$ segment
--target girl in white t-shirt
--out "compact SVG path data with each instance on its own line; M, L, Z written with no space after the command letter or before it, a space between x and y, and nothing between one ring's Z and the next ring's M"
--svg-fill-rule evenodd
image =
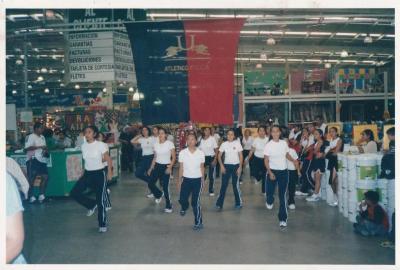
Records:
M191 204L193 209L194 219L194 224L193 229L196 230L202 229L203 225L201 208L200 203L201 194L204 183L204 171L205 155L203 151L199 150L196 146L196 134L188 134L187 139L187 143L188 147L179 152L179 181L181 181L180 196L179 202L182 206L180 213L183 217L189 207L189 202L188 200L191 193Z
M95 140L99 133L97 127L93 126L90 126L85 129L85 135L86 141L81 148L85 169L82 177L80 178L71 191L71 196L80 204L88 209L88 216L92 216L96 208L98 209L98 218L99 232L103 233L107 231L107 220L105 200L106 192L106 186L107 180L112 180L112 161L108 153L108 150L104 143ZM84 195L85 190L90 187L96 192L96 200L90 198ZM106 161L108 165L108 169L107 176L104 170L104 163Z
M250 167L250 175L253 176L253 166L252 161L248 157L250 152L252 148L252 145L254 140L249 129L245 129L243 139L242 137L243 155L243 169L244 169L247 163ZM240 184L242 183L243 175L243 170L242 171L241 176L239 180Z
M334 201L328 203L329 205L334 207L338 205L337 190L337 177L338 163L338 159L337 155L342 149L342 141L340 137L338 135L338 130L336 127L332 127L330 128L329 129L329 133L331 138L329 142L329 146L326 150L327 153L325 157L328 159L328 166L327 168L330 172L329 180L329 184L331 185L334 195Z
M278 216L280 223L279 222L280 227L287 227L287 215L286 192L288 188L288 181L289 179L287 161L288 160L296 165L298 161L293 159L289 152L289 147L286 141L281 138L282 131L279 126L273 126L271 130L271 135L270 140L265 147L264 153L265 159L264 159L268 174L266 184L266 206L270 211L273 207L276 184L278 184L279 199L280 203L279 212Z
M217 200L216 205L217 210L222 210L224 202L226 190L228 186L230 178L232 178L232 185L235 198L235 208L238 209L242 208L242 202L241 195L238 178L241 174L243 159L242 151L243 149L240 141L236 140L234 130L230 129L227 133L227 141L222 143L219 149L218 160L221 168L222 178L222 182L220 191L219 196ZM222 161L222 154L225 154L224 161Z
M134 145L140 145L142 152L142 156L138 165L135 172L135 176L140 179L148 183L150 178L147 172L151 165L152 161L154 157L154 147L155 141L150 134L150 129L145 126L141 128L141 133L130 141ZM147 198L154 198L154 196L151 192L146 195Z
M209 194L210 196L214 196L214 172L217 161L218 146L217 142L213 136L211 136L211 131L209 127L205 127L207 128L204 128L204 136L200 139L199 149L204 152L205 156L205 167L208 167L208 176L210 180L209 187ZM207 175L204 176L204 177L206 181Z
M265 183L266 171L264 163L264 151L265 147L269 140L269 139L270 138L266 137L266 132L265 127L259 127L258 130L258 137L255 138L252 145L252 148L249 154L249 159L251 159L254 154L253 163L253 167L254 175L256 179L255 183L258 184L260 181L262 184L261 190L262 194L265 194Z
M165 213L172 213L172 205L170 200L169 187L170 176L172 172L173 166L176 160L175 146L172 142L167 140L167 135L165 129L159 128L158 132L159 136L158 142L154 143L154 155L151 166L148 171L149 179L148 186L155 198L155 203L160 204L163 194L166 200L166 206L164 210ZM159 190L156 183L159 178L162 184L163 192Z

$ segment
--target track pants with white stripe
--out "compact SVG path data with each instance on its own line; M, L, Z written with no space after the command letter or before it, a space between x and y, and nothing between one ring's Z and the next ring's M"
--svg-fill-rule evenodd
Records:
M280 204L279 209L279 213L278 215L279 221L287 221L287 209L286 194L288 187L288 181L289 179L288 170L272 170L273 174L274 174L276 179L272 181L269 176L267 177L266 186L266 191L267 195L266 200L268 204L273 204L274 202L274 195L276 187L276 184L278 184L278 191Z
M186 211L189 207L189 197L191 193L191 205L193 210L194 218L194 225L198 225L202 224L202 214L200 202L201 195L202 189L202 183L201 178L188 178L184 177L181 186L179 203L181 204L182 210Z
M80 178L71 191L70 195L80 204L89 210L94 208L97 203L98 209L98 221L99 227L105 227L107 224L107 218L105 206L106 197L106 184L107 182L106 175L103 169L99 170L91 171L84 170L84 175ZM84 195L84 191L88 188L90 188L95 191L96 196L95 200Z
M156 163L154 168L151 174L149 179L148 186L152 193L157 199L161 197L162 196L162 192L160 191L156 185L157 180L159 179L162 184L164 195L166 202L166 208L171 209L172 205L170 201L169 184L170 178L170 174L166 174L167 166L167 164L162 164Z
M312 161L310 160L306 160L306 158L303 162L301 172L302 173L301 180L302 183L301 188L301 192L306 193L311 189L314 190L315 183L311 175L312 169Z
M237 206L241 206L242 204L241 194L239 186L239 182L238 180L239 178L237 174L237 171L239 167L239 164L234 165L230 164L224 164L226 171L222 176L222 182L220 192L217 201L216 205L222 208L223 208L224 201L226 192L229 182L230 178L232 178L232 185L235 198L235 205Z

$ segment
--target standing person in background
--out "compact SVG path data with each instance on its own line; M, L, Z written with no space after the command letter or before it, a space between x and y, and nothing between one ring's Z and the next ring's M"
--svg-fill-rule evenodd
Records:
M376 142L375 141L374 135L372 131L373 130L367 129L361 133L361 139L358 143L358 146L360 153L377 153L378 151L378 147Z
M67 138L66 133L63 129L63 131L60 131L58 138L57 145L57 147L62 149L71 147L72 145L72 141L68 136Z
M326 157L328 160L328 166L327 168L330 172L329 180L329 184L331 185L334 195L334 201L327 204L334 207L338 205L337 188L337 182L338 178L337 174L338 168L338 158L337 154L342 151L342 147L343 145L342 141L340 137L338 137L338 131L336 127L332 127L329 129L329 133L331 138L329 142L329 146L326 150Z
M191 201L194 217L194 224L193 229L198 230L203 228L202 212L200 204L202 188L204 184L204 170L205 154L196 147L197 140L195 134L189 134L187 137L187 143L188 147L179 152L179 181L181 181L180 196L179 202L181 206L180 216L184 216L189 206L188 200L191 193Z
M227 141L222 143L219 149L218 158L221 167L222 177L222 182L220 192L217 200L216 205L217 210L222 210L224 202L226 190L228 186L230 178L232 178L232 185L235 198L235 208L238 209L242 208L242 202L238 179L241 174L243 159L242 151L243 149L239 141L235 140L235 135L234 130L230 129L227 133ZM222 154L225 154L224 161L222 161Z
M151 165L148 171L148 175L150 175L148 186L155 198L155 203L160 204L163 194L166 200L166 206L164 210L165 213L172 213L172 206L170 198L169 190L169 186L170 176L172 172L173 166L176 160L176 156L175 147L173 143L167 140L167 137L165 129L159 127L158 131L159 135L159 141L154 144L154 157ZM155 185L158 179L162 182L163 192L160 191Z
M217 161L218 148L218 144L213 136L211 136L211 131L209 127L205 127L203 130L204 135L200 141L199 148L199 150L203 151L205 155L205 162L204 166L209 168L208 169L208 175L210 180L209 185L209 196L214 196L214 172ZM207 174L206 173L204 176L204 182L207 178Z
M153 126L152 129L152 134L151 138L153 139L153 144L154 144L159 141L159 127L155 126Z
M391 128L387 130L386 134L388 135L389 143L389 149L385 154L382 159L381 164L381 174L379 178L391 179L395 179L395 127L391 127Z
M129 172L133 172L133 148L130 142L132 140L133 136L131 131L131 127L127 125L123 129L119 137L119 141L121 144L121 171L125 171L129 170Z
M302 161L301 170L301 186L300 191L296 191L296 196L308 196L310 191L310 190L314 190L315 184L313 179L311 175L312 169L311 165L313 157L314 136L311 136L307 128L303 128L301 136L300 145L301 143L302 150L300 154L300 160Z
M107 218L105 200L106 202L106 190L107 180L111 180L113 175L112 170L112 161L108 153L108 150L104 143L95 140L97 139L99 132L96 126L90 126L85 129L86 144L85 142L82 146L82 156L84 160L84 165L85 169L83 174L71 191L71 197L88 210L87 216L92 216L97 208L98 210L98 220L99 232L103 233L107 232ZM84 191L90 187L96 192L96 199L94 200L84 195ZM108 167L107 176L104 170L104 163L106 160Z
M301 174L299 163L294 163L289 160L287 160L287 164L289 176L289 181L288 188L289 192L288 201L288 205L289 209L294 210L295 210L295 197L296 185ZM299 134L295 138L291 140L291 143L289 143L289 154L293 159L298 161L299 158L298 153L298 147L300 143L301 135Z
M174 135L173 137L172 132L169 128L167 131L167 140L173 143L174 143Z
M75 147L79 147L80 148L83 144L85 141L84 132L82 129L79 133L79 134L76 139L75 143Z
M216 141L218 146L220 146L222 142L221 137L217 131L216 130L214 126L211 126L211 136L213 136L214 137ZM216 170L216 178L219 178L220 176L220 166L219 162L217 162L215 170Z
M265 183L266 173L266 169L264 163L264 153L265 147L269 140L269 139L270 138L266 137L265 127L259 127L258 130L258 137L255 138L252 145L252 148L249 154L249 159L250 159L254 156L253 160L254 170L254 175L256 179L255 183L257 184L260 182L262 183L261 187L261 191L264 196L266 192Z
M24 257L21 252L22 252L24 241L24 232L23 215L22 213L24 210L18 190L17 186L12 176L6 171L6 264L26 264L26 261Z
M314 137L316 141L313 147L313 158L311 168L312 166L312 170L314 173L314 180L315 184L314 193L310 196L305 199L309 202L315 202L320 200L320 194L321 180L322 176L325 172L326 163L325 162L325 154L326 142L325 142L322 130L318 129L314 132Z
M321 115L317 115L319 116L316 116L314 124L315 128L315 129L319 129L322 130L322 131L325 136L327 126L324 122L323 124L323 119Z
M29 197L30 195L30 203L34 203L36 201L36 197L33 194L33 185L35 180L38 175L41 179L39 195L38 199L41 204L45 201L45 195L48 179L47 159L49 156L44 136L42 135L43 129L43 125L38 122L34 124L34 132L28 136L27 140L25 144L25 150L27 153L27 161L26 165L27 169L28 179L30 186Z
M135 145L140 145L142 151L142 155L141 160L135 172L135 176L147 183L150 181L150 177L147 172L151 166L152 161L154 157L154 145L155 141L150 135L150 130L147 126L143 126L141 132L141 134L132 139L131 143ZM151 191L145 196L148 198L155 198Z
M56 142L53 137L53 131L51 129L48 128L44 129L42 136L43 135L45 137L46 145L48 150L53 150L57 148Z
M265 159L264 160L268 175L266 183L266 190L267 194L266 199L266 206L270 211L273 207L276 184L278 184L278 189L280 205L278 217L279 221L279 226L282 228L287 227L287 219L286 194L288 187L288 183L289 177L288 173L287 160L291 161L296 165L298 162L292 158L292 157L289 153L289 148L287 142L282 139L282 132L280 126L273 126L271 130L271 136L269 141L265 147L264 152Z
M301 134L301 129L300 131L299 125L295 124L294 123L293 127L290 132L289 137L288 136L289 141L292 140L294 140L297 136Z
M243 179L243 174L246 164L249 164L250 168L250 175L254 175L252 173L252 160L248 157L250 152L252 148L253 141L253 137L251 136L251 132L249 129L245 129L243 139L242 137L243 155L243 169L239 180L240 184L242 183Z

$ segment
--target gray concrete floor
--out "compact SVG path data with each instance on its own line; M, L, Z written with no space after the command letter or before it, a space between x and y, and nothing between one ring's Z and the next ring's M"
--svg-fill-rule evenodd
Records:
M130 175L124 175L119 183L111 187L111 199L114 207L109 213L109 232L100 235L97 231L97 216L86 217L86 210L70 199L54 199L43 205L27 205L24 213L26 236L24 253L31 264L151 264L155 263L160 264L395 264L395 255L393 250L379 247L381 238L365 238L352 233L352 224L339 213L337 209L327 206L325 202L308 203L302 198L298 198L296 202L297 210L289 212L288 228L284 231L279 230L277 216L277 206L271 212L265 208L264 199L260 192L260 185L255 185L247 179L241 187L245 206L240 210L233 210L233 195L231 187L228 188L224 211L219 213L213 209L216 198L203 193L202 200L204 227L202 231L192 231L193 216L191 211L184 217L180 217L176 182L171 184L174 212L170 214L162 213L164 204L157 206L153 200L145 198L147 189L143 182ZM216 182L219 191L220 178Z

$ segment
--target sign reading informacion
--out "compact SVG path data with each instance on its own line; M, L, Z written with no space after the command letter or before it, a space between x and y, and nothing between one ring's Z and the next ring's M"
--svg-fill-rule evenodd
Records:
M136 78L134 68L130 43L128 36L126 34L115 32L86 32L84 33L72 33L68 35L68 42L67 59L66 63L67 67L67 79L72 82L112 81L115 80L121 81L136 82Z

